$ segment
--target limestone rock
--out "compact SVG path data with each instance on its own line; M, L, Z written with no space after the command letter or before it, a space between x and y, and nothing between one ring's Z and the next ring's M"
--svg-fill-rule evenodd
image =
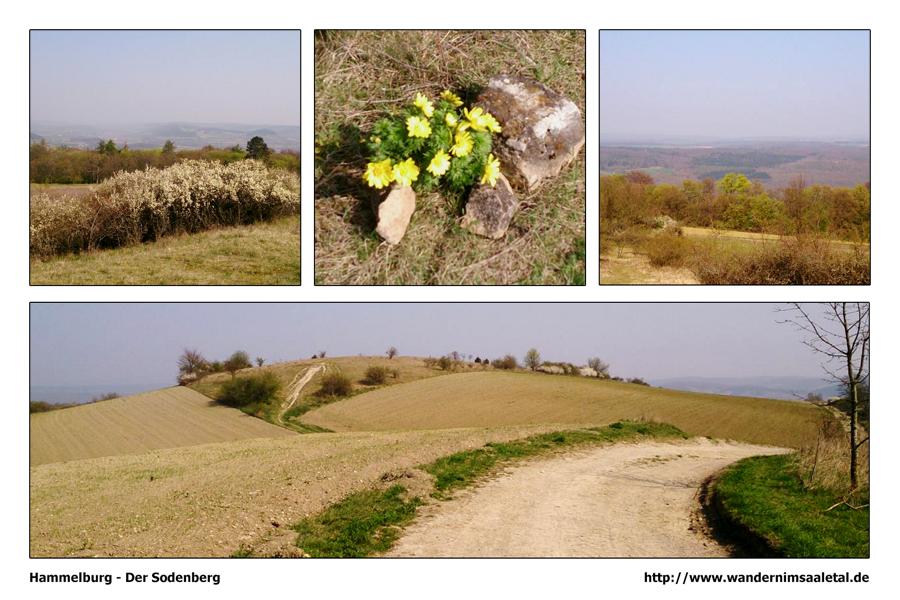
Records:
M519 203L506 177L501 172L494 187L486 184L478 184L471 190L460 225L475 234L493 239L499 239L504 236L515 213L518 208Z
M556 365L539 365L536 370L544 373L553 374L565 374L565 370L561 367Z
M411 187L394 185L385 199L378 205L377 210L378 223L375 231L388 243L394 245L398 244L404 236L412 215L415 209L416 199L415 193Z
M585 377L598 377L598 372L592 368L588 367L580 367L579 370L579 375Z
M502 132L495 137L494 152L504 166L506 173L515 185L532 190L547 178L554 177L576 157L585 143L585 130L581 112L571 100L536 81L522 77L502 75L492 78L474 104L493 114L501 124Z

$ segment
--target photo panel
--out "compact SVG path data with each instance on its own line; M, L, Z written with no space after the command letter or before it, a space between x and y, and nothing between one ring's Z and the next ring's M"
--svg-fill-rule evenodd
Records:
M796 558L869 557L869 303L365 303L31 303L30 304L29 541L30 557L333 558L367 557ZM444 324L464 319L478 327L449 328Z
M599 43L600 151L600 284L622 285L869 285L871 280L870 123L870 30L676 30L601 30Z
M30 31L29 214L29 268L31 285L300 285L300 30L64 30L34 29Z
M381 286L386 285L585 285L585 30L502 30L315 30L315 281L317 285Z

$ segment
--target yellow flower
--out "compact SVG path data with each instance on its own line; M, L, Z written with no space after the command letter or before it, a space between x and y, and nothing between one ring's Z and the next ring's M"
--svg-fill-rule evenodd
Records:
M433 174L435 177L439 177L445 173L450 167L450 156L441 148L434 156L426 170Z
M473 130L478 131L485 131L487 128L487 121L483 109L475 106L470 112L468 108L463 109L465 116Z
M493 187L495 186L497 179L500 173L500 163L498 159L497 160L491 152L487 159L483 175L481 179L481 184L488 183Z
M487 129L488 130L493 133L500 133L502 129L499 123L494 116L489 113L484 113L483 117L483 121Z
M393 179L398 185L405 186L410 186L413 182L417 180L419 173L419 169L411 157L401 163L397 163L393 168Z
M368 185L377 189L381 189L391 183L394 179L394 175L390 159L386 159L382 161L374 163L368 163L366 171L363 178Z
M457 124L456 130L457 134L458 132L462 132L468 130L470 127L470 122L466 121L459 120Z
M434 108L432 102L424 95L420 92L417 92L414 103L414 105L421 109L425 116L429 118L433 115Z
M445 115L445 122L448 127L452 128L456 126L458 122L457 116L452 112L447 112Z
M473 148L473 142L470 134L466 131L459 131L459 129L455 135L455 142L450 153L457 157L463 157L469 154Z
M440 97L450 103L455 107L462 106L463 102L458 96L449 90L446 90L441 93Z
M409 137L413 137L428 138L432 132L430 125L427 120L421 118L416 116L411 116L407 118L406 123Z

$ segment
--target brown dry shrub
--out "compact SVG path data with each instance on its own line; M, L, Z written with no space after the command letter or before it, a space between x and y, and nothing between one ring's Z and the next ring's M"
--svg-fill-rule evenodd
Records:
M648 258L651 264L656 267L680 267L685 265L694 255L696 247L691 241L673 232L666 232L646 237L640 246Z
M870 259L867 247L839 248L831 241L818 238L801 236L770 244L761 245L759 251L747 253L723 253L712 251L698 252L690 266L702 284L780 285L868 285L870 281Z

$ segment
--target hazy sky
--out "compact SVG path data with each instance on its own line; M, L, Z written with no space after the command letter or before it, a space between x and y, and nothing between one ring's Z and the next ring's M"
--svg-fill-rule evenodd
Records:
M869 32L857 31L602 31L600 35L600 78L601 142L660 140L667 137L730 138L772 137L813 140L869 140Z
M71 124L88 125L182 121L209 123L299 125L300 99L300 32L291 31L32 31L31 36L31 117L33 121L52 121Z
M510 352L521 358L530 346L538 348L544 359L584 364L589 356L598 356L611 364L612 375L652 378L687 376L821 375L818 358L800 343L800 337L789 326L777 324L773 304L609 304L453 303L189 304L31 304L31 385L174 384L177 358L185 347L196 347L209 358L223 358L238 348L272 362L310 357L315 351L326 350L329 355L381 355L389 345L396 345L402 355L439 355L453 351L494 358Z

